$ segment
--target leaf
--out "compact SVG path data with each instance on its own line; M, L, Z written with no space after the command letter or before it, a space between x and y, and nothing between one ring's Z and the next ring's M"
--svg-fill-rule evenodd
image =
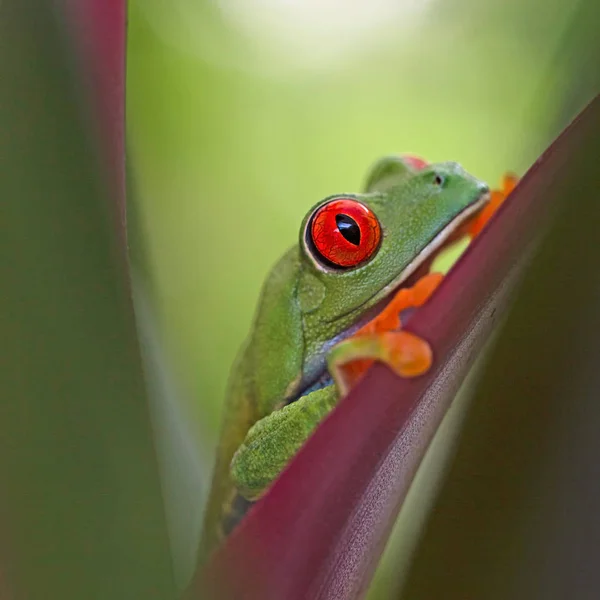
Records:
M125 175L125 117L126 13L126 0L56 0L57 4L64 6L64 15L70 22L79 61L83 67L80 71L81 80L86 86L85 94L88 105L89 124L100 143L100 154L103 158L106 176L110 186L112 199L116 204L119 234L126 236Z
M81 58L86 64L87 97L92 118L90 123L98 137L116 211L115 222L130 269L129 274L145 376L155 446L157 455L176 583L179 590L183 589L193 574L200 529L203 488L202 481L207 469L181 409L182 403L164 351L152 304L153 294L152 275L147 263L145 232L140 220L135 185L125 181L124 107L125 89L125 32L126 4L124 0L68 0L67 4ZM128 190L127 202L125 196L126 186Z
M150 414L152 419L154 438L163 493L167 526L169 534L175 579L178 591L184 591L194 572L202 522L202 504L200 500L205 492L203 485L209 473L210 463L200 452L190 431L190 423L186 420L181 407L181 393L171 373L150 298L139 272L133 267L133 287L134 301L146 378Z
M589 134L597 124L600 105L597 98L563 133L527 173L490 224L450 272L430 302L414 313L406 328L429 341L435 353L434 366L425 376L411 380L398 379L382 365L376 365L313 435L265 497L257 504L203 571L199 570L187 597L248 599L357 598L365 591L396 516L425 451L464 377L508 307L516 285L533 256L533 251L552 216L564 204L567 194L555 194L559 182L582 160Z
M2 340L0 423L0 519L2 523L2 582L16 598L40 599L53 598L173 598L175 594L165 517L122 241L116 233L111 188L95 159L99 154L90 131L91 109L82 105L82 83L74 68L73 47L60 33L65 28L59 12L49 2L6 0L0 4L0 79L3 83L0 110L0 178L2 209L0 244L0 336ZM116 19L110 41L118 47L124 21ZM103 3L106 17L124 2Z
M447 600L514 598L600 598L600 582L597 551L600 538L598 507L600 503L600 371L600 250L597 230L600 218L598 157L600 153L600 112L597 98L577 125L579 136L561 142L547 161L557 170L546 175L550 183L543 201L557 206L556 218L520 288L518 298L494 344L472 392L471 405L452 464L421 539L402 597L417 600L442 597Z

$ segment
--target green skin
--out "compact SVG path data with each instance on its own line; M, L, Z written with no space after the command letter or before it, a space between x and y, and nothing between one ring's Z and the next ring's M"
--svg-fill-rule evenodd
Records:
M329 197L312 208L302 223L299 243L285 254L274 267L264 285L251 332L233 367L211 491L206 510L201 555L205 556L224 538L223 523L233 510L234 499L256 500L265 492L321 421L339 401L340 393L326 373L334 374L348 355L357 355L352 340L347 340L332 353L332 348L354 332L367 311L392 294L417 267L433 255L441 239L445 239L485 203L488 187L468 174L456 163L434 164L417 171L399 157L386 157L377 162L371 170L364 194L342 194L368 205L380 222L382 234L379 249L364 263L354 268L332 269L323 264L307 242L307 226L316 208L337 196ZM321 388L315 381L326 382Z

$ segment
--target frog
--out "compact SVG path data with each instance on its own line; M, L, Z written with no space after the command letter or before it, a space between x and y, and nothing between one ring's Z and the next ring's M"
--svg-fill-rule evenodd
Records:
M233 531L252 505L266 493L321 422L362 378L367 367L375 361L383 362L401 377L418 377L430 368L434 355L427 342L400 328L400 313L423 305L441 283L441 275L427 271L442 248L465 232L489 202L489 186L455 162L430 163L413 155L388 155L378 160L369 170L362 193L333 194L316 202L301 221L298 241L274 264L263 285L250 332L237 356L230 375L219 442L201 538L200 553L201 562Z

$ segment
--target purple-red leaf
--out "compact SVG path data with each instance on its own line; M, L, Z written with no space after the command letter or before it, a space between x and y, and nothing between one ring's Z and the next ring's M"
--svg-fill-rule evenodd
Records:
M527 173L490 224L459 261L429 303L415 313L405 328L428 340L435 352L433 368L424 376L411 380L398 378L382 365L376 365L313 435L262 501L258 503L191 585L188 598L282 599L295 600L310 598L355 598L365 591L396 516L427 447L458 388L511 298L511 292L527 265L536 241L559 202L548 202L555 184L564 174L600 110L600 102L596 98L562 134Z
M112 58L123 51L124 12L124 2L94 1L95 16L82 36L96 62L81 60L65 31L65 2L15 0L0 2L0 79L3 85L0 106L0 190L2 198L2 234L0 238L0 309L1 367L0 436L0 596L8 587L15 598L173 598L175 594L171 557L149 411L130 294L125 283L124 255L109 210L116 206L107 192L106 171L99 173L97 141L87 125L105 133L106 147L116 146L122 128L123 90L108 84L111 73L122 84L123 67L112 72ZM105 151L121 174L112 179L122 183L122 146ZM82 102L82 72L87 74L95 103L92 108ZM114 30L94 29L109 15L115 15ZM92 2L69 1L79 12L92 7ZM94 78L101 72L106 84Z
M91 106L90 121L102 145L101 156L106 165L106 170L111 192L118 210L118 227L120 235L125 239L126 233L125 178L125 98L126 0L56 0L59 6L64 5L65 14L70 18L73 33L77 43L81 69L87 88L87 99Z
M516 299L478 372L458 442L411 562L410 571L403 581L403 597L419 600L442 597L446 600L501 598L600 598L600 573L598 567L600 484L600 338L600 246L598 242L600 172L597 163L600 152L600 110L586 117L581 144L561 147L568 153L568 168L559 168L556 182L544 200L558 206L558 212L523 281Z

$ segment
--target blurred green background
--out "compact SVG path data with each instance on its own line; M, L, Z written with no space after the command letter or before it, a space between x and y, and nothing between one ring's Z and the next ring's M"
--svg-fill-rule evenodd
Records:
M281 252L296 240L299 224L307 209L322 197L339 192L360 190L368 166L381 155L411 151L432 161L455 160L494 186L507 169L522 174L597 88L598 80L593 58L598 46L593 29L594 2L527 1L403 0L308 0L301 2L278 0L130 0L127 99L129 166L147 252L153 306L180 394L182 409L189 419L208 469L216 437L229 366L248 328L263 277ZM452 437L461 418L451 416L446 435Z

